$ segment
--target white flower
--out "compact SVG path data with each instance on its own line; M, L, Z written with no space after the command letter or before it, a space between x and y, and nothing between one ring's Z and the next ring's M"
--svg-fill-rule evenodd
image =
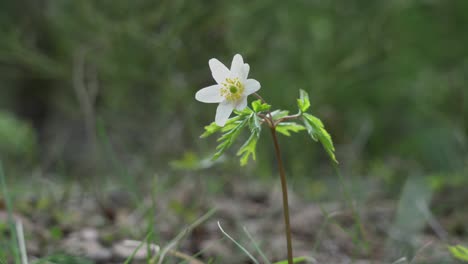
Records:
M247 63L244 63L242 56L236 53L231 64L231 68L229 69L217 59L209 59L209 65L213 77L217 84L206 87L198 91L195 96L196 100L206 103L219 103L216 113L215 121L218 126L224 126L230 115L234 109L241 110L247 107L247 96L259 90L261 86L257 80L251 79L247 79L250 67Z

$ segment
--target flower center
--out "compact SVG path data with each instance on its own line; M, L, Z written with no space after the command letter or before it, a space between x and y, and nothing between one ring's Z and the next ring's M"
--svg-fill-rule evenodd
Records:
M224 82L220 84L222 85L221 90L221 95L229 101L235 101L239 100L242 96L245 88L238 78L226 78Z
M237 93L238 90L237 87L233 86L232 85L229 89L232 95L232 93Z

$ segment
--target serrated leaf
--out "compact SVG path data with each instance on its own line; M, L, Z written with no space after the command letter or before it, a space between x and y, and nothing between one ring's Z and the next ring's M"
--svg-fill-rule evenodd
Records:
M241 164L245 165L247 162L250 155L255 159L255 152L256 142L259 136L261 128L261 122L259 118L253 110L249 108L246 108L240 111L235 110L236 117L228 119L224 127L220 127L214 122L207 126L205 126L205 132L199 137L205 138L217 132L221 132L223 134L216 140L220 142L216 148L216 153L212 156L212 161L216 160L232 145L239 135L242 129L248 125L252 134L255 135L256 139L249 139L239 151L237 155L241 155Z
M259 137L258 137L257 133L252 133L248 139L244 144L239 150L237 153L238 156L242 156L240 158L240 162L241 166L245 166L248 162L250 156L252 156L252 160L256 160L256 145Z
M216 148L217 151L213 156L212 160L215 160L219 158L233 143L237 138L239 135L241 131L248 123L249 118L245 118L235 122L235 126L234 126L229 130L224 132L224 134L216 141L221 142Z
M301 112L306 112L310 106L310 103L308 94L304 90L300 89L300 98L298 99L297 100L298 107Z
M241 166L245 166L248 162L250 155L254 161L255 159L256 161L256 145L258 140L260 136L261 128L261 123L259 118L256 114L252 114L249 118L249 126L251 133L250 137L248 139L244 144L239 150L237 153L238 156L242 156L240 158L240 162Z
M294 132L296 133L306 129L305 127L301 125L294 122L282 122L284 123L279 123L276 127L276 131L286 136L290 136L291 135L290 132Z
M455 245L457 246L448 246L448 248L453 257L457 259L461 260L465 262L468 262L468 248L464 247L460 245Z
M214 122L211 123L211 124L204 127L205 131L201 136L200 134L200 138L205 138L221 130L223 128L219 126Z
M223 132L230 130L238 124L235 123L243 117L242 115L238 115L230 119L229 118L224 127L219 126L214 122L213 122L209 125L204 127L205 131L201 136L200 134L200 138L205 138L215 133L220 131Z
M273 120L277 120L288 115L289 113L289 111L285 110L276 110L272 112L271 113Z
M312 139L316 141L319 140L330 157L334 162L338 163L334 153L335 149L330 135L325 129L323 124L320 119L310 114L304 113L303 118L304 124L308 132Z
M268 111L271 107L271 105L264 103L260 100L256 100L251 103L254 112L259 113L257 112Z
M259 134L261 130L261 121L259 117L255 114L253 114L249 116L249 127L251 131L251 133L255 133Z
M237 115L242 117L242 116L244 117L249 115L254 112L251 110L253 109L251 109L248 107L247 107L242 110L234 110L234 113L237 114Z

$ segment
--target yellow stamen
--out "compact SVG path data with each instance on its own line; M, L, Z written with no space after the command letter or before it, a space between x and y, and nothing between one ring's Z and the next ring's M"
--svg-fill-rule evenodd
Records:
M226 80L221 84L222 86L221 91L221 95L229 101L236 101L240 99L243 93L245 88L238 78L226 78Z

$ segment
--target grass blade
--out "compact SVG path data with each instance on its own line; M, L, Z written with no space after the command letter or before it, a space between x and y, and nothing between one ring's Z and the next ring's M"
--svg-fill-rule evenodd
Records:
M158 264L162 264L163 261L166 255L167 254L171 252L172 250L184 236L191 232L193 229L199 225L204 222L213 215L216 211L215 207L209 211L198 219L193 223L182 231L166 246L160 251L160 254L156 255L151 261L152 264L156 257L160 257L159 258Z
M243 229L248 238L249 238L254 246L254 247L260 255L264 261L265 263L270 264L272 264L271 263L260 248L259 246L253 238L249 232L246 227L243 227Z
M0 183L7 208L8 218L9 227L12 238L10 242L11 250L13 252L14 260L15 258L15 263L21 263L21 260L17 246L17 242L16 231L14 222L13 211L10 198L7 192L5 177L5 174L4 174L2 162L0 160Z
M22 264L28 264L28 260L27 255L25 242L23 229L23 225L21 221L21 220L18 219L16 222L16 228L18 240L19 248L20 249L21 261Z
M132 259L133 259L136 254L140 249L142 246L146 244L145 241L147 241L151 234L152 233L148 233L144 240L142 241L141 242L135 249L132 253L126 260L124 263L125 264L129 264Z
M259 263L244 247L233 238L227 233L225 232L221 226L219 220L217 223L219 228L224 235L228 238L238 247L256 264L260 264Z

